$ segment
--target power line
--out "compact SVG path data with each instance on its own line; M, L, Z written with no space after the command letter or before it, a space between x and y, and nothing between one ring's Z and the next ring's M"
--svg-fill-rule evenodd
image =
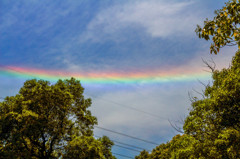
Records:
M113 154L124 157L132 159L135 159L132 157L128 156L116 153L113 152L112 154Z
M155 114L142 110L132 107L122 104L118 103L114 101L112 101L101 97L99 98L98 99L109 102L122 107L136 111L150 116L160 119L169 120L163 117L161 117ZM91 97L92 97L96 99L98 97L91 95L88 96Z
M142 152L139 150L133 149L133 148L120 145L114 143L113 147L114 146L115 146L129 150L137 152ZM111 141L113 141L112 139ZM95 135L95 137L96 137L96 136Z
M148 112L135 108L122 104L118 103L114 101L112 101L101 97L99 98L98 99L112 103L121 107L122 107L136 111L152 117L159 119L167 120L167 121L179 123L181 124L182 123L177 120L172 120L162 117L159 116L155 114L153 114L149 112ZM98 97L91 95L87 95L90 97L92 97L96 99Z
M122 133L112 130L108 129L98 126L93 126L95 127L99 129L100 129L114 133L120 135L131 138L137 140L148 143L155 145L160 145L154 142L143 139L136 137L132 136Z
M127 147L123 146L114 144L113 146L115 146L119 147L133 151L138 152L142 152L139 150L134 149Z
M118 143L124 145L135 148L142 150L147 150L143 148L142 148L132 145L120 142L112 140L114 143ZM147 151L149 151L148 149Z
M141 150L147 150L144 148L133 145L121 142L115 140L109 139L115 143L117 143L131 147ZM102 138L100 136L94 135L95 137ZM147 151L149 151L148 149Z

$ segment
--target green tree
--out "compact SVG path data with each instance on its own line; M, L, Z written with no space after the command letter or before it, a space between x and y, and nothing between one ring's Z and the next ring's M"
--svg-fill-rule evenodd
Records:
M92 137L94 131L92 131L94 124L97 124L97 120L88 109L91 104L91 99L85 99L83 95L84 90L79 81L72 78L69 80L60 80L55 84L50 85L50 82L41 80L30 80L25 82L24 85L16 96L6 97L4 101L0 103L0 155L4 158L26 158L46 159L63 157L73 152L68 149L75 146L85 147L88 146L85 156L103 156L103 147L100 141L97 140ZM86 146L86 141L89 141Z
M240 147L239 143L240 127L240 27L240 0L231 0L221 9L215 12L216 15L213 20L205 20L203 28L197 27L196 31L199 35L199 37L209 40L211 35L213 43L210 48L211 53L213 52L217 54L220 48L227 45L238 45L239 50L238 50L233 58L231 66L227 69L220 70L213 70L212 75L213 82L212 86L208 85L205 90L203 99L199 99L195 98L195 100L192 104L192 109L185 121L184 127L184 133L193 136L197 142L194 146L197 151L193 151L195 157L204 158L240 158Z
M184 127L185 133L192 136L200 142L200 146L204 148L201 153L203 157L216 158L240 158L240 146L239 142L240 130L240 51L238 51L232 61L231 67L227 69L223 69L222 71L213 71L213 86L207 86L205 92L205 98L197 100L192 103L192 109L189 114L185 121Z
M235 159L240 158L240 34L239 36L240 28L240 4L239 0L231 0L221 9L215 12L216 15L213 20L206 20L202 29L199 25L196 30L200 38L207 40L211 39L213 43L210 48L211 53L213 52L217 54L220 48L227 45L238 45L239 50L236 53L232 60L231 66L228 68L220 71L212 69L212 77L213 81L212 85L207 85L204 92L203 99L193 98L192 107L186 119L183 127L184 133L183 135L176 135L170 142L164 143L158 146L149 154L148 158L151 159L171 158L178 159L192 158L211 159Z
M142 150L138 156L135 156L135 159L148 159L150 157L149 153L145 150L143 150L143 152Z
M100 141L102 146L102 150L103 154L106 159L117 159L112 155L111 150L111 149L114 144L107 136L104 136L98 139L98 141Z
M71 141L69 143L65 149L66 153L63 155L63 159L73 159L77 158L86 159L92 159L96 158L103 159L104 157L102 151L102 147L98 145L102 144L98 141L93 138L95 137L89 136L80 136L82 137L77 137L75 138Z
M216 55L218 53L220 49L224 46L229 46L238 45L239 50L240 48L240 0L231 0L221 9L220 10L216 10L215 13L216 14L213 20L206 19L204 22L204 26L202 29L198 24L196 31L197 35L198 34L199 38L203 38L207 40L211 39L213 43L211 45L210 50L211 54L213 51Z
M136 156L135 159L178 159L197 158L193 156L193 151L197 151L194 149L194 145L198 144L197 143L193 137L189 135L183 134L185 135L177 135L173 137L173 139L165 144L166 143L161 144L155 148L154 148L150 154L145 151L143 151L138 155L140 156Z
M213 80L213 84L206 87L203 99L198 99L195 97L192 103L192 107L186 119L183 127L184 131L184 135L176 135L170 142L164 143L158 146L149 154L147 158L152 159L164 159L168 158L173 159L198 158L207 159L235 159L240 158L240 52L239 50L233 58L231 66L227 69L224 69L220 71L215 70L212 75ZM145 154L143 151L137 158L141 159Z

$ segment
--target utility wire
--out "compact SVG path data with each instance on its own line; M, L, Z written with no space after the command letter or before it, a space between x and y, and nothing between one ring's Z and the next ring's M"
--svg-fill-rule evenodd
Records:
M117 143L131 147L141 150L147 150L144 148L133 145L121 142L115 140L109 139L115 143ZM95 137L102 138L100 136L94 135ZM148 149L147 151L149 151Z
M148 112L147 112L143 110L138 109L136 108L121 104L114 101L112 101L101 97L99 98L98 99L109 102L122 107L136 111L150 116L160 119L169 120L167 118L161 117L155 114ZM96 99L98 97L91 95L87 95L90 97L92 97Z
M129 150L137 152L142 152L139 150L133 149L133 148L120 145L114 143L113 147L114 146L115 146ZM112 139L111 141L113 141ZM96 137L96 136L95 135L95 137Z
M114 143L113 147L114 146L115 146L129 150L137 152L142 152L139 150L133 149L133 148L120 145ZM111 141L113 141L112 139ZM96 136L95 135L95 137L96 137Z
M118 143L124 145L138 149L143 150L150 151L148 150L147 150L143 148L142 148L132 145L120 142L112 140L114 143Z
M142 151L134 149L127 147L123 146L114 144L113 146L115 146L126 149L137 152L141 152Z
M111 132L112 133L113 133L127 137L137 140L148 143L155 145L160 145L154 142L143 139L136 137L132 136L122 133L112 130L108 129L98 126L93 126L95 127L99 129L100 129Z
M162 117L159 116L155 114L153 114L149 112L144 111L136 108L133 108L133 107L118 103L114 101L109 100L105 98L99 97L101 98L97 98L96 96L91 95L87 95L87 96L97 99L103 100L103 101L112 103L121 107L122 107L136 111L152 117L159 119L166 120L171 122L180 123L180 124L182 123L177 120L172 120Z
M96 126L94 126L94 127L107 131L118 134L124 136L135 139L141 141L152 144L157 145L158 145L158 144L151 141L146 140L132 136L122 133L114 131L114 130L107 129L102 127ZM137 110L140 111L138 109L137 109L123 105L124 107L128 108L132 108L133 110ZM110 101L116 104L121 105L121 104L113 102L114 101ZM132 145L131 145L132 146L133 147L138 148L140 148ZM0 97L0 99L5 99L2 97ZM119 142L117 143L123 144L125 143L121 143ZM131 146L130 145L126 144L124 144L129 146ZM141 109L140 112L144 112L145 111L141 111ZM140 149L142 149L141 147Z
M112 154L120 156L127 158L134 159L133 157L128 156L116 153L113 152Z

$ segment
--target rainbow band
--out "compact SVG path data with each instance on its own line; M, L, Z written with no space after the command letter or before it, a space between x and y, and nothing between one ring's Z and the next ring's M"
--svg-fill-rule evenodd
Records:
M198 79L202 80L209 79L210 75L209 73L205 72L187 70L183 71L175 70L170 70L167 72L162 71L140 72L117 73L107 72L103 73L99 72L81 73L75 73L59 71L46 70L26 68L20 67L8 66L0 67L0 75L20 77L26 79L34 78L55 81L59 79L64 79L72 77L81 80L81 83L92 84L111 84L124 83L128 84L137 83L161 83L179 81L190 81Z

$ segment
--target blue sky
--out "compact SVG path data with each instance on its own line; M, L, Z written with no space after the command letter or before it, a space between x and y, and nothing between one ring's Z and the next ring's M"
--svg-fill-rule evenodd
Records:
M24 0L20 1L8 0L0 0L0 66L12 66L52 70L59 70L79 72L98 71L106 72L110 71L121 72L152 70L159 69L164 70L182 67L191 68L205 69L201 58L209 59L213 57L219 69L228 65L234 52L234 48L225 48L216 56L209 53L210 42L198 39L194 31L197 24L203 24L203 19L213 17L214 10L221 8L226 0L184 0L180 1L174 0L156 0L114 1L106 0L100 1L96 0L82 1L71 0L67 1L58 0L50 1ZM166 119L177 120L187 115L190 104L188 97L188 92L192 92L193 88L201 91L202 85L196 79L191 81L172 82L152 84L140 84L142 83L116 85L112 84L82 84L85 88L85 96L93 98L92 113L98 118L99 126L160 143L168 141L177 134ZM26 79L18 77L11 77L0 73L0 97L15 95ZM154 146L104 131L95 129L96 136L108 135L111 139L137 145L151 150ZM114 147L112 151L130 156L138 155L137 153ZM163 118L158 118L126 108L124 106L136 108ZM207 82L210 78L203 81Z

